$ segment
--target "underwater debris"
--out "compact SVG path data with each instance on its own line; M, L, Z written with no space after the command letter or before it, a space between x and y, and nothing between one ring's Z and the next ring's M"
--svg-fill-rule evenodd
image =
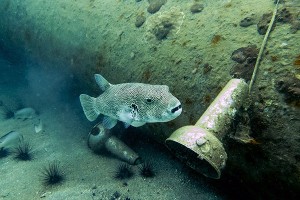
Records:
M260 35L262 35L266 34L269 24L271 21L273 13L272 12L270 13L263 14L263 15L259 21L257 25L257 30ZM271 31L275 29L276 23L274 23L272 27Z
M238 78L242 78L248 81L250 80L253 72L258 53L258 50L255 45L248 45L250 46L240 48L234 51L231 56L231 59L237 62L239 64L237 64L232 68L230 73L233 77Z
M134 174L131 168L131 166L126 163L121 163L123 164L118 165L117 170L116 169L114 176L112 176L116 179L121 179L119 180L127 179L131 178Z
M147 9L148 12L152 14L153 14L160 10L160 8L168 1L166 0L148 0L149 4L149 5Z
M65 180L65 175L61 169L61 168L58 161L54 161L53 163L49 163L47 167L45 167L41 173L42 183L46 186L55 185L60 183Z
M139 168L139 171L141 176L147 178L151 178L155 176L154 167L153 163L150 161L145 161L144 164L143 162Z
M25 161L29 161L33 159L32 151L32 147L29 142L24 142L24 140L21 140L18 146L15 150L14 154L15 154L14 158L18 160Z
M146 20L146 17L142 14L138 14L140 15L137 15L135 23L135 26L138 28L142 26Z
M239 25L242 27L247 27L252 25L256 22L254 22L254 18L252 17L246 17L240 21Z
M193 14L198 13L199 13L204 9L204 5L203 4L195 3L191 6L190 10Z
M128 163L133 164L137 164L141 163L141 159L138 154L137 154L129 147L117 137L113 135L112 135L111 131L103 126L101 122L100 122L93 127L88 136L88 147L92 149L95 153L100 154L98 153L103 152L104 148L106 150L118 158Z

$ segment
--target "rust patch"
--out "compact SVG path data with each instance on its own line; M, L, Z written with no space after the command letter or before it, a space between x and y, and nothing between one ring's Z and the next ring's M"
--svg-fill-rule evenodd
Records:
M214 35L211 41L212 46L213 45L217 45L222 39L221 35Z
M151 75L151 71L148 69L146 69L143 73L142 75L143 79L144 80L148 82L150 79Z
M300 55L299 55L295 58L294 63L294 65L300 67Z

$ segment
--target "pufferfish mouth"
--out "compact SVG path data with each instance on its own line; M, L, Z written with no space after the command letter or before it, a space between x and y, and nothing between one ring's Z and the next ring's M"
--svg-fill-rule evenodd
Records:
M171 108L171 113L173 113L173 114L178 111L181 110L182 107L181 104L177 106L172 109Z
M182 111L182 106L179 101L174 107L170 107L167 111L163 112L159 119L157 119L157 121L162 122L167 122L174 119L180 115Z

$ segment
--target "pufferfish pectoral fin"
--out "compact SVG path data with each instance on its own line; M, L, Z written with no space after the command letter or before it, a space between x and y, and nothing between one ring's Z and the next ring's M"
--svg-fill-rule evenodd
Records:
M111 85L104 77L99 74L95 74L94 76L97 84L100 88L103 92L104 91L108 89Z
M96 98L92 97L89 96L85 94L81 94L79 98L80 98L81 105L86 116L89 121L93 121L97 118L100 113L95 108Z
M105 128L110 129L114 127L117 123L117 120L112 118L108 116L104 116L102 123L102 124Z
M123 122L125 129L126 129L131 125L125 122Z

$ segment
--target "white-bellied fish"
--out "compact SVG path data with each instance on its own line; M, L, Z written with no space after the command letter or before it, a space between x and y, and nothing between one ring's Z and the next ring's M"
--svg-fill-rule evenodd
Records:
M83 94L80 95L80 100L84 113L89 121L94 121L100 114L104 114L103 125L107 128L111 128L115 126L118 120L124 122L126 127L130 125L137 127L144 125L145 123L166 122L174 119L180 115L182 111L181 102L169 92L169 87L165 85L154 85L139 83L134 83L110 84L105 78L98 74L95 74L95 80L103 92L101 95L96 98Z
M0 149L3 148L8 147L14 145L18 143L21 138L22 140L22 136L19 132L13 131L11 131L1 137L0 140Z
M19 110L14 113L14 117L17 119L24 119L22 120L30 119L34 118L36 116L36 112L33 108L27 107L29 108L24 108Z

